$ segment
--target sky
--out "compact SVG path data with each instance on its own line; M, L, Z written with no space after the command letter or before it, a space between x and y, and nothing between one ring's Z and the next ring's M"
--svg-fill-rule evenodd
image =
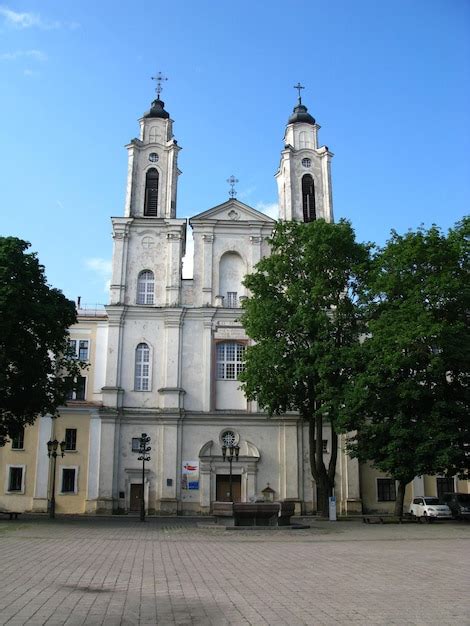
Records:
M351 220L359 240L384 244L393 228L400 233L435 223L446 231L470 211L470 0L295 0L191 0L114 2L33 0L0 2L0 136L2 151L0 174L0 235L27 239L43 264L50 284L88 305L106 304L112 254L111 216L123 216L127 166L126 144L138 134L138 121L156 95L151 77L160 71L167 77L161 97L174 122L174 133L180 147L177 217L187 218L228 200L227 177L236 175L238 200L276 217L277 189L274 176L279 163L285 124L297 101L294 86L299 80L305 87L301 98L321 126L319 140L332 151L333 202L335 217Z

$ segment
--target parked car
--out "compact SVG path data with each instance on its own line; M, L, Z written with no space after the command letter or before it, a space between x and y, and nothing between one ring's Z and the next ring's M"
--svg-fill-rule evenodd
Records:
M417 497L412 500L409 511L412 517L416 517L430 522L436 519L450 519L452 515L450 508L445 504L441 503L437 497L430 497L426 496L424 497Z
M443 501L447 504L451 511L453 517L457 519L470 519L470 494L462 493L445 493L443 496Z

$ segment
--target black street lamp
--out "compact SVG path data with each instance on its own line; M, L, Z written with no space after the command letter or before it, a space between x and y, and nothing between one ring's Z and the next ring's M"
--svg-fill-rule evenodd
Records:
M151 457L147 454L152 448L147 445L151 439L146 433L142 433L140 438L139 449L140 455L137 460L142 461L142 487L141 500L140 519L143 523L145 520L145 497L144 493L145 473L145 462L150 460Z
M232 470L232 464L235 455L235 460L238 462L240 446L232 444L228 446L224 444L222 447L222 451L223 461L228 460L229 462L229 492L230 502L233 502L233 493ZM227 456L227 450L229 453Z
M55 496L56 468L57 456L64 457L64 452L66 445L66 441L59 442L55 439L47 442L48 456L50 458L52 458L52 481L51 496L49 510L49 516L51 519L55 518ZM60 446L60 452L57 451Z

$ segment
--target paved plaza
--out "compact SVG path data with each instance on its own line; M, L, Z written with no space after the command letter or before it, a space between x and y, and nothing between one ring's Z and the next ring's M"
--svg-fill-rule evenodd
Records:
M225 530L197 520L179 519L151 519L143 524L133 519L40 519L23 517L19 522L0 519L0 624L17 625L154 625L325 625L349 624L374 625L470 625L469 582L470 524L453 522L430 524L366 525L356 521L335 523L312 521L310 530Z

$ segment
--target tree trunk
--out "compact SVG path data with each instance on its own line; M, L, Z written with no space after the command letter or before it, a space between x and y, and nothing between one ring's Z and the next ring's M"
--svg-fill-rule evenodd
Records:
M405 492L407 483L403 480L398 480L398 487L397 496L395 504L395 516L402 518L403 514L403 508Z
M329 516L329 497L332 496L333 490L329 480L327 476L321 478L317 483L317 517L328 518Z
M334 480L334 473L332 478L324 463L323 456L323 445L322 441L323 431L323 422L322 417L317 415L315 418L309 417L309 441L310 463L312 476L315 481L317 489L316 497L317 501L317 517L329 517L329 497L333 494ZM335 465L336 463L336 447L335 449ZM332 431L333 437L337 434Z

